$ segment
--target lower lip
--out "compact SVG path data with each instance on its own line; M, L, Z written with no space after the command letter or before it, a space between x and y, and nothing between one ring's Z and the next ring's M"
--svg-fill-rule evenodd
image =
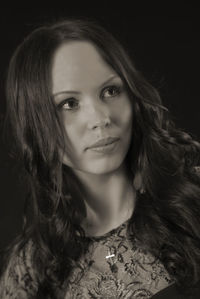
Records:
M112 153L114 149L115 149L117 145L119 140L118 140L114 141L114 142L104 146L99 147L89 148L89 150L94 151L100 153L109 154L107 153Z

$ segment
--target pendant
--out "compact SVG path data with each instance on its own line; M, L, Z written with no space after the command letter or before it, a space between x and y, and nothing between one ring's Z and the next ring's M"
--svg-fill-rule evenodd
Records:
M118 272L118 268L116 264L117 260L115 258L115 262L112 258L111 261L108 261L108 263L112 272L113 273L117 273ZM115 257L115 254L111 254L110 249L108 252L108 256L107 254L106 259L107 259Z
M109 250L108 252L108 256L107 254L106 259L110 258L115 256L115 254L111 254Z

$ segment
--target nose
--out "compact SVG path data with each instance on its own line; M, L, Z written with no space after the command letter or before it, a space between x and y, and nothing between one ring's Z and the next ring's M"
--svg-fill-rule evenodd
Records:
M106 127L110 125L110 120L107 118L103 119L102 120L98 122L98 121L93 122L95 123L89 124L88 128L91 129L95 129L99 127Z
M88 117L88 123L87 127L91 130L92 129L103 128L108 126L112 123L111 122L108 109L105 107L103 107L103 104L95 103L95 104L93 103L88 112L90 112L87 117Z

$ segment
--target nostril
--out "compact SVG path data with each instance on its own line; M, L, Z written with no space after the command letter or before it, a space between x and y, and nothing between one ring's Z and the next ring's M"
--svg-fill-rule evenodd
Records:
M106 127L110 125L111 124L111 120L110 122L109 118L105 118L107 119L104 119L100 121L94 120L92 123L92 120L88 126L90 129L95 129L99 127Z

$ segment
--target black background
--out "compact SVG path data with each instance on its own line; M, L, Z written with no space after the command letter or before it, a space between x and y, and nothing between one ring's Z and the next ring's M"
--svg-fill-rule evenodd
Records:
M71 8L67 7L53 8L21 8L9 9L1 8L0 15L0 35L1 39L0 54L0 120L3 120L6 108L4 90L6 72L11 55L16 47L30 31L42 23L57 19L61 17L73 16L77 17L82 16L95 19L118 38L128 50L128 51L133 58L138 69L142 71L146 77L155 87L159 88L164 103L169 109L177 125L199 139L200 135L199 124L199 112L200 108L199 91L200 87L199 80L200 55L199 30L199 21L197 15L181 15L169 16L155 15L137 16L133 13L133 9L124 9L120 6L108 7L102 4L100 9L92 7L79 8L77 3L77 7ZM9 146L3 142L2 136L0 142L0 249L8 244L20 230L22 221L22 214L25 189L24 183L18 179L21 170L19 165L8 156Z

